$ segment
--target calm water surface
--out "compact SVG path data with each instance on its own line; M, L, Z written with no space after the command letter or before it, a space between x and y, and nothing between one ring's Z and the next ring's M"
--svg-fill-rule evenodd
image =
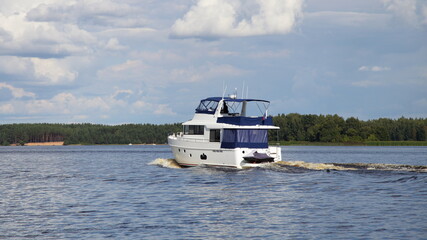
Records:
M0 147L0 239L427 239L427 173L423 172L395 170L317 171L309 169L271 165L260 168L241 170L202 167L175 169L149 164L159 158L165 160L172 157L170 150L167 146L59 146L55 147ZM300 161L316 163L378 163L427 165L427 147L283 147L283 158L287 161Z

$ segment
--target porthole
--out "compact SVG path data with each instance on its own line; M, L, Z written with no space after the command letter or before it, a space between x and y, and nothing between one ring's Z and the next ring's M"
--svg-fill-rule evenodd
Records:
M179 151L180 153L180 149L178 149Z
M190 154L190 157L192 157L192 154Z
M184 150L184 154L186 152L185 148Z
M246 151L242 151L243 155L245 152Z

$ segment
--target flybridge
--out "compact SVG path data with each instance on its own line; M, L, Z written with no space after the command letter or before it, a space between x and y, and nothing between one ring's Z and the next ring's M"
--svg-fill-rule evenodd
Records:
M270 102L265 100L257 99L240 99L228 97L223 98L221 97L212 97L201 100L199 105L196 109L196 113L214 114L218 106L218 103L223 99L224 103L220 113L225 114L239 116L253 116L248 114L254 114L253 110L258 110L258 113L254 116L260 116L264 115L268 109Z
M270 102L265 100L257 99L240 99L233 97L211 97L202 100L196 110L196 114L212 114L217 116L217 123L224 123L228 124L244 126L267 125L273 125L272 118L268 117L268 113L267 113Z

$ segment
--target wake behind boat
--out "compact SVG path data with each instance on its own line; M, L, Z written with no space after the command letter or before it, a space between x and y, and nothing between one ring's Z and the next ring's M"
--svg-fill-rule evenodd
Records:
M261 163L272 162L276 162L281 160L281 148L278 146L268 146L268 130L276 130L280 128L273 125L272 117L267 115L268 109L270 102L265 100L255 99L238 99L235 94L229 97L212 97L201 100L195 112L193 119L183 123L183 132L175 133L168 137L168 144L170 145L176 161L182 166L187 166L208 165L241 168L246 167L255 166Z

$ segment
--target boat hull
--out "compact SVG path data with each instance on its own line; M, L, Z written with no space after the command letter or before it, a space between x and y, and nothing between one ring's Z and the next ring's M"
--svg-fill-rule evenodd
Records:
M267 148L256 149L248 148L237 148L229 149L221 148L219 143L206 142L194 141L195 142L187 141L183 141L175 137L169 137L168 141L176 161L179 165L188 167L202 165L226 167L239 168L239 169L244 167L250 163L260 163L280 161L281 157L280 147L276 146ZM258 152L268 154L271 158L266 161L259 160L256 162L249 162L245 160L245 156L255 150Z

